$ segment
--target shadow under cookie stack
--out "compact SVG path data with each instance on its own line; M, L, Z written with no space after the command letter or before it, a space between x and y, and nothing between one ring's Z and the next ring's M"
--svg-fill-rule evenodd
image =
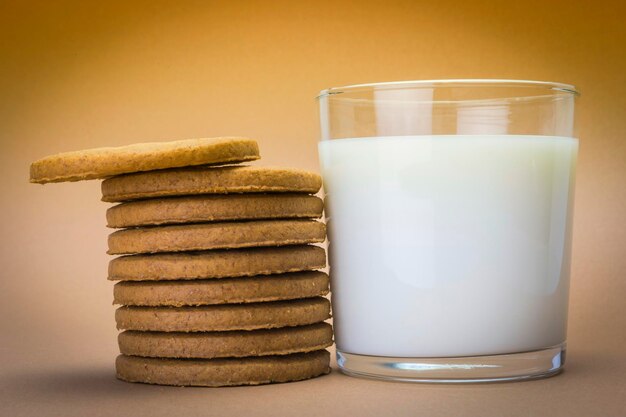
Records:
M122 255L110 261L108 278L117 282L114 287L114 303L120 305L115 314L118 329L122 330L118 339L121 354L116 361L117 377L125 381L184 386L217 386L250 385L307 379L329 372L329 353L324 349L332 344L332 328L325 320L330 317L330 302L324 297L329 291L329 276L318 270L326 266L325 249L313 244L325 241L325 226L317 220L322 216L323 202L314 195L321 188L321 179L317 174L291 169L250 166L220 166L259 158L255 141L241 138L205 139L203 145L227 142L230 147L204 149L209 158L202 157L198 143L182 157L166 147L172 143L176 149L190 145L190 140L156 145L158 164L149 163L155 151L145 144L139 151L131 152L135 164L127 164L119 175L109 176L110 170L91 166L91 171L101 170L103 201L119 203L107 210L107 227L121 229L108 236L109 254ZM31 182L41 182L86 179L87 169L79 164L82 170L52 174L31 171ZM52 157L68 162L67 153ZM248 143L245 152L236 147L241 142Z

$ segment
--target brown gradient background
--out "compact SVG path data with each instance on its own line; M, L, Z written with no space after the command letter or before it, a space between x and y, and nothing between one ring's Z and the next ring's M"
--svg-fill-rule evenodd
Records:
M298 415L302 416L367 415L626 415L626 303L626 226L626 138L626 7L623 1L451 1L207 1L203 2L121 1L0 1L0 179L1 184L0 323L0 415ZM113 361L117 351L111 283L106 281L106 228L98 181L40 186L27 184L29 162L51 153L97 146L122 145L139 141L242 134L259 138L264 163L318 170L316 93L323 88L356 83L431 78L515 78L573 82L582 92L577 108L581 142L576 193L567 372L556 378L534 382L472 386L442 386L389 383L349 378L335 371L329 376L301 383L245 388L211 389L182 389L121 383L113 378Z

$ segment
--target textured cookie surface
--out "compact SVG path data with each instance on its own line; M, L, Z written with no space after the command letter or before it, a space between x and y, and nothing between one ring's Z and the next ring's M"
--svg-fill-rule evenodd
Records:
M127 146L99 148L63 153L49 156L34 162L30 168L30 181L36 183L74 181L107 177L120 174L196 165L235 163L259 159L258 145L254 139L235 137L214 138L194 139L166 142L139 143Z
M193 333L125 331L119 334L118 339L121 354L150 357L179 358L212 358L280 355L324 349L332 344L332 326L327 323L319 323L310 325L262 330L240 331L204 332Z
M326 266L326 254L323 248L309 245L268 248L260 248L171 253L147 255L135 255L118 257L110 261L108 275L109 280L137 281L152 280L184 280L204 278L216 278L239 277L267 274L274 274L319 269Z
M330 303L326 298L317 297L308 299L244 304L232 304L191 307L121 307L116 310L115 316L118 329L148 331L179 332L190 332L263 329L312 324L328 319L330 315Z
M327 274L317 271L305 271L292 273L246 277L202 280L172 281L128 281L118 282L114 287L114 303L123 305L146 306L166 306L203 305L273 301L306 298L326 295L329 290L329 278Z
M193 167L122 175L106 179L102 184L102 200L108 202L116 202L147 198L169 196L203 194L253 193L282 192L316 193L322 187L321 177L317 174L301 170L285 168L245 166L243 167Z
M312 220L296 220L274 220L239 222L226 222L135 228L116 231L108 236L109 254L145 253L190 251L214 249L228 249L249 247L294 245L324 242L326 234L324 223Z
M212 195L176 197L142 200L119 204L108 209L106 214L108 227L117 228L152 225L210 222L217 221L286 218L318 218L322 216L323 204L320 198L304 194L246 194Z
M324 350L307 353L298 353L289 355L241 358L211 359L165 359L120 355L116 361L117 378L130 382L139 382L153 384L183 386L207 386L211 387L243 385L254 385L294 381L306 379L329 373L330 353Z

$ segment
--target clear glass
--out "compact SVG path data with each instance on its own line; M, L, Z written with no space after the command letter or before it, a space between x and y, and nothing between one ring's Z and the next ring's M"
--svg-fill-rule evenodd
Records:
M319 95L321 130L319 152L326 198L332 300L338 363L344 373L384 379L431 382L471 382L519 380L554 375L562 369L565 357L574 179L578 145L574 130L574 102L578 93L573 86L557 83L505 80L444 80L372 84L327 89Z

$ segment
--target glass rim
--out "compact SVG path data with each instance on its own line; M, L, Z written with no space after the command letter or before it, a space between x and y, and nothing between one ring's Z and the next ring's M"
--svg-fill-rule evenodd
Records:
M438 79L434 80L415 80L384 82L376 83L357 84L339 87L333 87L321 90L316 99L327 97L331 95L372 90L381 90L401 88L423 88L454 87L458 88L473 87L524 88L530 87L543 89L556 92L569 94L575 97L580 96L580 92L571 84L547 81L519 80L509 79Z

